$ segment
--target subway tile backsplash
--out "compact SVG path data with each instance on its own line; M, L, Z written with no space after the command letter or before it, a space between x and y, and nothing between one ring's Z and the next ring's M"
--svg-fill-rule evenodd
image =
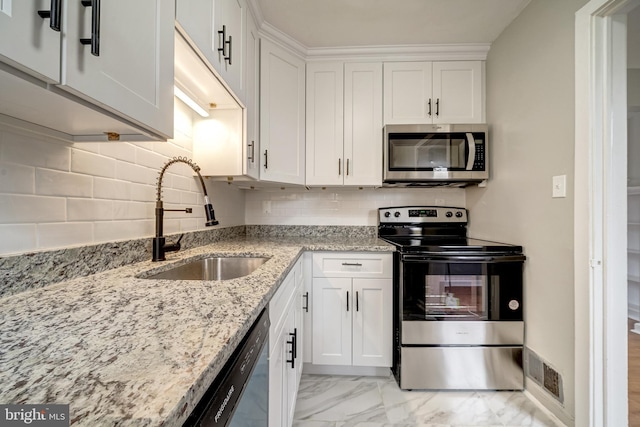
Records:
M154 235L156 181L161 168L169 158L177 156L192 158L191 126L192 120L191 110L176 102L175 138L167 142L129 142L63 144L34 135L0 128L0 252L0 256L150 237ZM178 163L169 168L163 179L163 199L166 208L192 208L194 213L170 212L165 213L165 235L205 229L203 202L200 186L190 167ZM207 182L208 191L222 228L244 225L244 196L241 190L227 187L226 183Z
M377 209L381 207L417 205L465 206L465 190L446 188L365 188L361 189L355 188L310 188L288 188L283 189L273 189L247 190L245 198L246 209L245 220L247 225L332 225L377 226Z

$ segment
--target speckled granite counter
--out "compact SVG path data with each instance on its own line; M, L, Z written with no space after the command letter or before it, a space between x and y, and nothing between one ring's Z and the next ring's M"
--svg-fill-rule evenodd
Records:
M392 251L392 246L374 238L332 237L242 237L169 255L163 264L146 261L24 292L0 299L0 403L70 403L71 424L77 426L181 426L188 415L303 251ZM251 255L270 256L270 260L248 276L221 282L149 280L135 278L141 273L164 270L187 260L208 255Z

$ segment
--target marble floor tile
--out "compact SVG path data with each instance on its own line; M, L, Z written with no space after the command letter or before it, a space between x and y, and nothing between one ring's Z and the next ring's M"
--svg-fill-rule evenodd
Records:
M363 381L341 380L331 381L323 379L301 381L298 393L294 418L298 421L362 422L366 421L383 423L388 422L385 409L383 405L377 381Z
M302 376L296 407L294 427L478 427L564 427L557 423L521 392L465 391L401 391L392 376L386 377L361 377L310 375Z

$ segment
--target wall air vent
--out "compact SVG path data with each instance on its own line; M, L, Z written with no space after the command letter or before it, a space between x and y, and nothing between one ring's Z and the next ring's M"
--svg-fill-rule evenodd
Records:
M542 359L534 352L525 346L525 375L545 390L561 403L564 401L562 377L555 369Z

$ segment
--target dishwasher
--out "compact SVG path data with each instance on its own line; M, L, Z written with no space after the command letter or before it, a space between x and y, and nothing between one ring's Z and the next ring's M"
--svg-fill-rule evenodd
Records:
M268 335L270 323L267 306L261 313L230 358L206 392L182 427L208 427L212 426L239 427L253 426L258 427L268 427L268 397L269 383L268 344Z

